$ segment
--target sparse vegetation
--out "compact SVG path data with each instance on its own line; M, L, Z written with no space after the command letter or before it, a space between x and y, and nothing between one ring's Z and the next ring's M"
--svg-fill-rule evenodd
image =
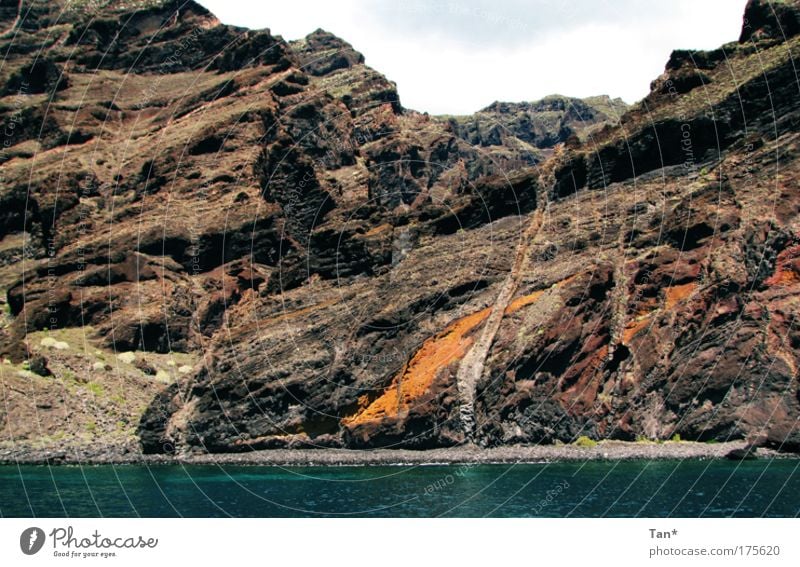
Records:
M133 363L136 359L136 355L132 352L122 352L124 353L119 353L117 356L118 359L123 362L129 364Z
M171 372L162 372L158 379L144 375L133 365L128 365L116 359L116 354L93 340L94 331L88 327L37 331L28 334L29 360L13 362L4 358L5 368L2 379L14 390L5 407L9 417L15 419L15 443L25 442L42 449L79 445L102 445L119 443L123 439L127 442L133 437L142 412L147 408L150 398L161 386L158 382L169 383L176 378L178 367L186 365L193 369L197 357L186 353L135 353L137 359L146 360L156 368L168 369L167 360L175 361ZM45 356L54 377L45 378L30 371L35 356ZM32 405L29 393L35 391L37 406ZM9 442L6 437L0 436L0 447ZM71 345L61 349L53 346L60 343Z
M580 436L575 440L573 444L578 447L589 448L597 446L597 441L592 439L587 436Z
M613 399L611 395L606 393L601 392L597 396L597 398L599 402L607 405L611 404L612 399Z

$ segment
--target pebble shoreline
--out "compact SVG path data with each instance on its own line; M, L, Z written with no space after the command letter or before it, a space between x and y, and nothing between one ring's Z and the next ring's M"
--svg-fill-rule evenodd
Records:
M51 449L13 448L0 449L0 464L9 465L25 464L76 465L128 464L151 465L187 464L204 465L329 466L447 465L484 464L541 463L610 460L668 460L724 458L730 451L745 447L743 440L714 444L690 442L641 443L635 442L604 441L592 447L565 445L512 446L491 448L457 447L425 450L385 449L358 450L342 449L279 449L254 451L246 453L192 453L173 455L145 455L130 448L97 450L86 448ZM771 449L759 448L758 457L763 459L782 458L800 458L799 454L779 452Z

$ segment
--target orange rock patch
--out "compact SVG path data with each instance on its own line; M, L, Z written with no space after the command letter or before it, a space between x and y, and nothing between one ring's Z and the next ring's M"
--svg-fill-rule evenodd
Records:
M788 286L800 282L800 279L794 270L778 270L769 278L764 282L769 286Z
M394 379L384 393L365 408L354 415L344 418L342 422L347 426L353 426L370 421L395 416L409 409L415 400L429 390L440 369L445 367L464 356L474 340L469 333L482 323L489 315L491 308L487 308L455 321L443 331L425 342L402 371Z
M532 293L528 295L522 296L512 301L505 310L505 314L509 314L514 312L522 308L535 302L543 295L546 290L540 290Z
M635 320L628 322L628 323L623 331L622 338L622 344L627 346L636 334L643 329L649 324L652 314L652 312Z
M376 399L369 404L366 395L358 399L361 409L353 415L343 418L342 423L346 426L353 426L374 420L397 416L411 407L417 399L429 391L440 370L464 357L475 340L470 334L488 318L491 311L489 307L455 321L438 334L426 341L400 373L396 375L389 387ZM510 314L536 302L548 289L542 289L516 299L509 303L504 313ZM572 280L576 276L572 276L557 283L559 287Z
M691 282L689 283L680 285L672 286L665 288L665 304L664 306L666 310L671 310L673 307L687 298L697 289L697 282Z
M522 308L534 303L548 290L545 289L535 291L530 294L520 297L510 302L505 311L505 314L510 314ZM576 278L578 274L574 274L566 278L555 283L552 287L561 288Z
M621 339L622 344L629 345L632 339L643 329L649 325L653 316L660 310L656 308L649 310L645 308L637 311L636 317L628 322L623 331ZM688 298L697 289L698 285L695 281L690 283L663 288L665 297L663 308L664 312L672 309L677 305ZM645 307L651 306L655 306L656 302L653 300L648 300Z
M777 257L775 270L772 276L771 276L763 282L769 286L788 286L800 283L800 246L793 246L782 251Z
M364 233L363 237L371 237L382 233L391 231L392 225L386 223L377 226Z

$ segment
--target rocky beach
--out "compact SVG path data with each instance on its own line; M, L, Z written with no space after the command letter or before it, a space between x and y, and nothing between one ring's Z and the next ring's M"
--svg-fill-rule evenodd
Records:
M725 459L740 460L730 456L731 452L742 450L747 446L744 442L736 441L717 443L667 442L660 443L640 442L603 441L591 446L570 445L506 446L486 449L478 447L453 447L420 451L381 449L352 450L344 449L279 449L234 453L189 453L174 455L136 453L136 447L111 447L94 450L84 447L45 448L24 447L0 449L0 465L123 465L128 464L161 465L187 464L198 465L309 466L352 466L522 464L572 462L637 460L672 460L697 459L702 460ZM760 447L752 457L765 460L778 459L799 459L799 455Z

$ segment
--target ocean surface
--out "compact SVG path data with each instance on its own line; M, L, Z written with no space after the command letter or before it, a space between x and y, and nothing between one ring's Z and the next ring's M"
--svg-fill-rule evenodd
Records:
M534 517L672 517L796 517L800 512L800 460L733 462L717 460L697 461L632 461L507 465L339 467L169 466L0 466L0 514L4 517L137 517L218 517L223 516L246 517L437 517Z

